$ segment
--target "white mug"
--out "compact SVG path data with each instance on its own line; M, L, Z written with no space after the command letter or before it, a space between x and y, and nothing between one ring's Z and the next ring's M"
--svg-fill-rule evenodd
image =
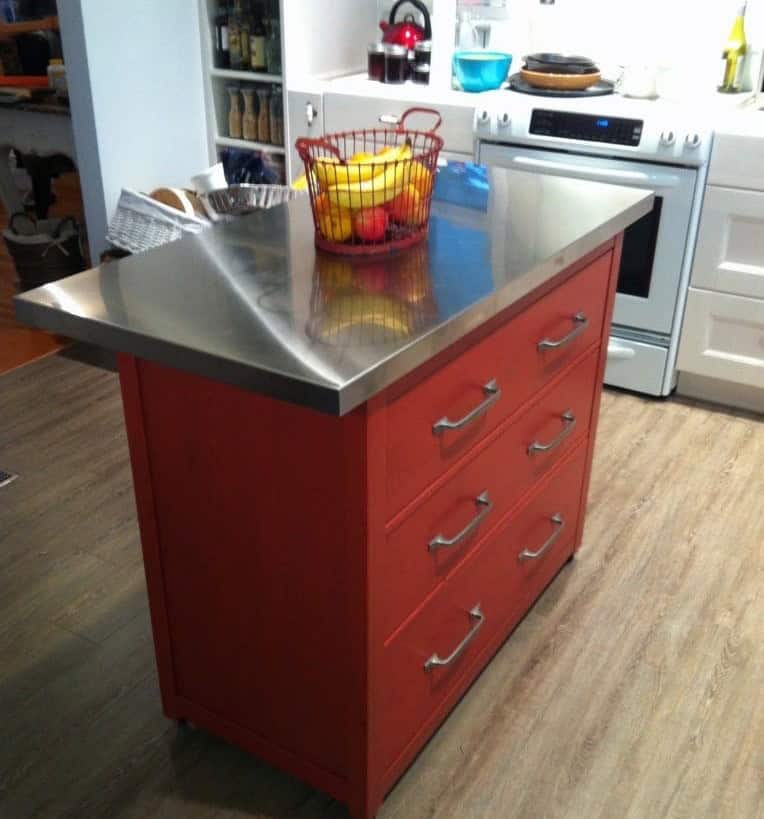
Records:
M656 82L657 78L657 68L647 65L638 65L621 66L621 73L616 83L616 88L622 96L651 99L657 96Z
M196 175L191 178L191 182L195 190L199 193L209 193L213 191L228 187L224 172L223 163L219 163Z

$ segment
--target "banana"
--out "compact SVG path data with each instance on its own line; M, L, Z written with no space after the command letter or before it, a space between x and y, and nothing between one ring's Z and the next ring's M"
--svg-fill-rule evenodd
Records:
M322 157L314 162L314 173L322 190L326 190L333 185L359 183L372 178L375 173L374 165L357 163L351 164L341 164L336 157Z
M384 172L364 181L333 185L329 189L328 193L331 201L343 208L355 210L383 205L394 198L403 191L407 183L410 170L410 163L407 158L393 162L387 161ZM410 147L407 154L410 158Z
M342 185L357 185L375 177L384 170L379 166L387 163L410 159L412 154L410 144L406 143L400 146L389 146L383 149L376 155L365 152L357 152L344 164L335 156L321 157L315 160L314 167L315 175L321 189L326 190L330 187Z

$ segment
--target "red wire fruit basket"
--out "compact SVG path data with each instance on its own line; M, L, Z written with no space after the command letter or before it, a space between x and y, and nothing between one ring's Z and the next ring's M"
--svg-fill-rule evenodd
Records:
M304 163L315 228L315 242L318 247L332 253L355 255L380 254L407 247L423 239L427 234L438 156L444 145L442 138L435 133L443 120L435 109L411 108L403 113L395 129L376 128L329 134L319 139L300 138L296 142L296 150ZM408 130L405 121L413 113L433 114L437 121L430 131Z

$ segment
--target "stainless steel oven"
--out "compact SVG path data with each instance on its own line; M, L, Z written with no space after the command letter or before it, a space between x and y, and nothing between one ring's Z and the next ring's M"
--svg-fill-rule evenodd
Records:
M697 169L683 168L590 156L573 156L562 152L505 145L484 145L480 151L480 163L536 173L610 183L655 191L655 209L625 232L614 319L615 324L638 331L667 335L671 332L686 249L698 173Z
M629 101L617 97L610 101L582 100L574 112L567 108L571 101L545 100L543 110L514 96L495 111L476 112L476 161L526 172L641 188L656 193L653 210L625 231L605 382L653 395L667 395L676 385L675 361L704 184L710 136L687 127L667 128L660 117L661 107L632 108Z

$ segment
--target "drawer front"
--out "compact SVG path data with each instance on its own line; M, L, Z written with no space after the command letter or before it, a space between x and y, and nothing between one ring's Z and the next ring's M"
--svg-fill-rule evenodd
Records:
M381 669L376 701L380 711L378 743L385 771L391 766L439 705L453 693L465 690L479 670L476 661L483 650L496 645L519 620L573 550L586 460L586 446L582 445L535 495L473 554L467 562L437 590L424 606L382 649Z
M706 189L692 273L692 286L737 295L764 298L764 192L747 191L709 186Z
M608 342L607 362L604 379L605 384L657 396L665 394L663 384L667 366L668 352L666 348L618 337L611 336Z
M601 336L612 253L606 253L502 327L387 406L387 483L388 519L540 390ZM444 424L464 422L455 430Z
M368 128L390 127L380 121L380 117L399 116L409 108L416 107L432 108L438 110L442 118L442 124L437 133L444 139L446 151L468 154L471 160L473 153L473 123L474 111L472 107L443 104L430 100L426 92L420 97L410 94L408 99L395 98L396 90L390 87L390 98L382 98L332 92L324 94L324 125L327 133L333 133ZM414 129L429 130L434 122L432 115L411 116L406 125Z
M708 184L764 191L764 153L761 149L760 113L748 119L753 128L745 128L746 119L731 124L731 132L723 133L715 133L708 178ZM734 132L736 123L741 126L738 133Z
M440 582L456 568L532 485L561 461L588 433L599 358L598 347L505 429L456 474L389 532L385 548L378 557L375 568L384 588L395 588L397 592L381 601L380 620L383 635L388 635L409 615Z
M764 388L764 300L753 299L690 288L682 331L678 361L678 368L682 371L756 388Z

